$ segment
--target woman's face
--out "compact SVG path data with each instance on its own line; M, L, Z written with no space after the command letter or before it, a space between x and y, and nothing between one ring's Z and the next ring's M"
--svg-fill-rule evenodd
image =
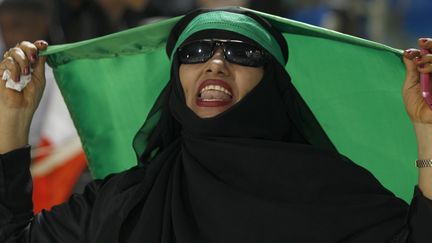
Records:
M259 83L263 76L264 72L263 67L249 67L231 63L225 60L222 49L218 48L212 58L205 63L191 64L181 64L179 70L180 81L183 88L187 106L201 118L207 118L215 116L230 108L244 97Z

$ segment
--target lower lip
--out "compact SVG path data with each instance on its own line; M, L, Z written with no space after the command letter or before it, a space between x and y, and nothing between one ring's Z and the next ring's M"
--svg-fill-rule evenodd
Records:
M232 100L222 101L205 101L199 98L197 98L196 103L198 106L203 107L219 107L226 106L230 104L231 104Z

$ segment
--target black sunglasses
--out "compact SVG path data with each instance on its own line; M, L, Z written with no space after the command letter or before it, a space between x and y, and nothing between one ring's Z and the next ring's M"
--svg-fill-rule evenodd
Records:
M229 62L245 66L256 67L264 66L268 58L268 54L264 50L242 41L238 40L209 39L208 39L202 39L196 41L185 43L178 48L178 55L181 64L192 64L203 63L211 59L218 47L222 48L225 60Z

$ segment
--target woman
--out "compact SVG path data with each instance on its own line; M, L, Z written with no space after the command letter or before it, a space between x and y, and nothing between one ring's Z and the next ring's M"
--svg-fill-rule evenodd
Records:
M166 50L172 61L171 79L151 111L150 117L161 117L152 133L139 132L135 140L144 140L148 143L140 158L140 165L130 170L90 184L83 195L75 196L67 203L33 217L31 210L31 198L25 188L31 177L21 167L28 165L27 128L43 88L43 57L36 58L37 50L46 50L47 44L41 41L32 44L24 42L6 54L0 66L0 70L10 69L14 75L27 74L29 64L34 64L33 80L21 95L2 88L0 146L3 179L1 200L0 241L10 242L430 242L429 226L432 219L432 179L430 167L421 169L418 190L410 208L386 189L367 171L337 153L290 82L289 76L282 67L287 61L287 45L279 32L258 16L246 11L226 9L214 11L198 10L187 15L172 29ZM418 71L430 74L432 57L421 56L418 50L410 50L405 53L407 73L404 95L407 110L415 126L418 137L420 159L432 158L432 148L427 147L432 113L419 95ZM311 141L302 128L302 121L308 121L317 140ZM426 39L419 44L421 48L432 48L432 40Z

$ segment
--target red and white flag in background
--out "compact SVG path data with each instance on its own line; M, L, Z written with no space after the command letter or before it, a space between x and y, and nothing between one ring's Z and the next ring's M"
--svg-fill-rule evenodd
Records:
M47 83L41 103L33 119L30 135L30 142L33 146L32 153L33 163L32 161L31 171L33 178L33 194L34 212L36 213L44 209L51 209L51 207L67 200L71 193L80 176L86 167L86 159L77 133L63 99L52 74L51 69L47 66L46 71Z

